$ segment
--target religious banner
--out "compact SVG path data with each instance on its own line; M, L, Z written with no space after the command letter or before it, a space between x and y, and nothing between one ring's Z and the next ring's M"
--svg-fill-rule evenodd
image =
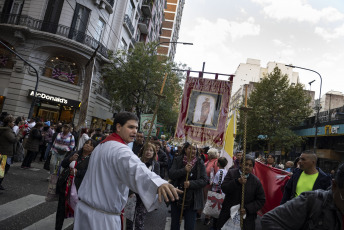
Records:
M217 80L201 78L187 77L184 88L183 97L175 134L175 142L182 142L187 141L199 144L201 146L222 147L224 142L224 136L226 125L226 120L228 115L231 86L232 82L228 81Z
M140 119L140 131L142 131L145 137L146 135L147 137L150 127L151 121L153 118L153 114L141 114ZM151 136L156 136L157 128L157 117L154 122L151 134Z

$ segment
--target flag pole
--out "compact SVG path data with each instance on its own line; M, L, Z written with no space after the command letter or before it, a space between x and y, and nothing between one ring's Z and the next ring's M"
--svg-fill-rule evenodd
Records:
M242 173L241 175L245 176L246 154L246 146L247 128L247 111L248 111L252 108L248 108L247 103L247 95L248 85L245 85L245 105L240 108L243 112L244 124L244 136L243 151L242 166L241 171L242 169ZM239 211L244 208L244 201L245 189L245 185L243 182L242 187L242 196L240 209ZM240 214L240 226L242 230L244 230L243 219L243 215Z

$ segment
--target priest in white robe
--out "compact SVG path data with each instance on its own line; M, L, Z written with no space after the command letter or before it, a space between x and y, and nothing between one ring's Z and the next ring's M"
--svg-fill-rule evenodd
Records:
M79 199L75 212L74 230L108 229L117 230L121 230L121 219L120 215L127 201L128 197L129 188L140 195L141 199L148 211L154 210L158 206L157 197L161 203L162 197L166 201L178 199L178 193L182 192L174 187L154 173L150 171L132 151L126 144L132 142L136 136L138 125L138 120L135 114L127 112L117 113L114 123L115 125L115 132L96 147L91 156L87 171L78 192Z

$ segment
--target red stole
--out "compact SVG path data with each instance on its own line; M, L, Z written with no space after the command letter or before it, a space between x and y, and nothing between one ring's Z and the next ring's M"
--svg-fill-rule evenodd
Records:
M107 137L105 137L107 138L100 143L100 144L104 143L108 141L115 141L119 142L123 144L128 144L126 143L125 143L121 137L116 133L113 133Z

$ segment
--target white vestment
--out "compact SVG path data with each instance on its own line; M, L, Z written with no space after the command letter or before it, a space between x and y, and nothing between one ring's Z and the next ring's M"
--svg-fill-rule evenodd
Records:
M158 204L157 199L157 188L161 185L167 182L154 173L150 171L132 151L127 145L114 141L108 141L97 146L92 153L86 173L78 192L79 198L75 212L74 230L108 229L115 230L121 230L121 225L120 214L126 204L128 197L129 188L140 195L143 203L149 212L154 210Z

